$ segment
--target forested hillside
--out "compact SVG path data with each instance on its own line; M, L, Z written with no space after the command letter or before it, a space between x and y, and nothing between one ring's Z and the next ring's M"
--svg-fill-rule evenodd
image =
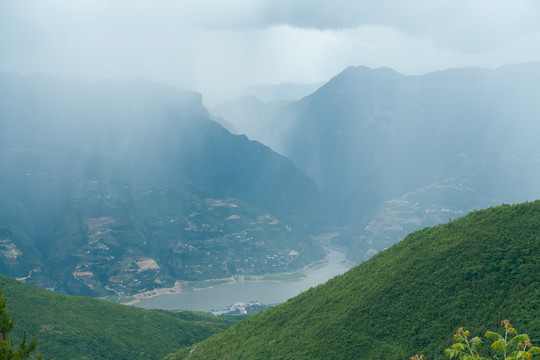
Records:
M168 359L403 359L422 352L431 359L444 359L443 350L452 344L452 336L461 325L481 337L487 329L497 330L502 319L509 319L520 332L527 333L536 345L540 340L539 314L540 304L540 201L511 206L504 205L471 213L464 217L445 224L415 232L402 241L346 273L307 291L283 304L258 314L203 342L172 355Z
M0 287L7 302L7 308L15 317L15 325L11 334L19 343L25 330L28 336L35 334L38 341L39 350L43 352L45 358L79 360L109 360L159 359L177 348L198 342L217 332L222 331L239 320L234 317L218 317L203 313L184 311L175 312L148 310L117 304L102 300L76 296L69 296L31 286L0 275Z

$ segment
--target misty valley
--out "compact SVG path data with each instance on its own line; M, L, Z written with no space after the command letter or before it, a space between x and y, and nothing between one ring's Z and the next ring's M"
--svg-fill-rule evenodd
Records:
M498 206L537 200L540 193L540 101L540 62L489 69L475 68L454 69L408 77L388 68L349 67L322 85L295 86L294 98L280 98L284 88L267 86L264 101L251 94L206 109L202 94L143 79L119 78L88 82L39 74L28 76L0 72L0 273L19 282L1 277L7 293L48 297L47 293L19 286L36 285L54 296L79 295L148 308L176 310L218 310L239 301L233 295L241 295L245 302L283 303L259 314L263 328L278 334L283 319L292 319L286 331L301 328L294 311L302 309L304 320L326 308L345 308L361 319L365 308L349 308L335 293L354 303L349 285L374 298L360 298L365 307L398 295L374 282L377 275L406 288L406 284L385 271L411 272L400 266L402 247L406 253L418 247L409 234L424 234L422 249L430 248L441 264L450 254L443 251L454 223L463 239L462 246L490 247L476 242L485 236L466 229L483 229L485 222L475 223L475 210L496 207L486 213L514 219L511 214L532 213L516 234L527 229L537 236L538 202L509 208ZM226 336L249 337L255 332L250 323L198 313L162 311L158 322L181 321L199 326L195 337L159 354L159 358L221 332L217 337L168 358L227 358L217 350L235 342ZM33 323L22 316L28 326L44 340L42 349L62 341L58 325ZM230 346L231 358L273 358L259 346L248 356ZM466 280L487 278L488 259L468 273ZM516 264L537 276L538 256ZM334 324L343 338L351 318L335 317L346 324ZM538 282L528 275L522 280L515 270L523 290ZM432 349L425 338L414 343L421 349ZM122 359L133 355L127 348L112 358ZM27 312L29 305L20 308L11 296L17 312ZM125 307L139 315L148 310ZM329 350L326 358L355 358L337 356ZM379 308L370 315L385 317ZM306 349L305 359L318 352ZM537 249L538 239L526 244ZM385 358L374 351L369 358ZM488 218L498 226L504 220ZM538 305L538 287L532 293ZM404 355L390 350L394 359ZM257 312L268 306L256 303ZM248 313L238 306L231 311ZM353 270L334 278L359 263ZM531 325L538 317L523 322ZM295 337L296 341L317 342ZM370 346L352 335L363 346Z

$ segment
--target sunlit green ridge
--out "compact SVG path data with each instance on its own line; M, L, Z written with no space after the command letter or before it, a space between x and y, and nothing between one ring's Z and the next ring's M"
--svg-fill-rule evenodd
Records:
M113 303L102 300L77 296L69 296L41 289L0 275L0 287L7 301L7 306L10 312L16 316L12 333L16 343L22 339L24 330L28 336L36 334L39 350L43 352L44 358L79 360L88 359L134 360L159 359L177 348L198 342L217 332L221 331L237 321L233 318L219 318L205 313L189 312L168 312L142 309Z
M405 359L416 353L422 353L433 359L444 359L443 350L451 345L452 336L459 326L465 326L474 333L496 328L502 319L509 319L536 344L540 336L539 320L540 294L540 201L511 206L505 205L474 212L457 220L413 233L404 240L350 271L302 294L281 305L254 316L190 348L184 349L167 359Z

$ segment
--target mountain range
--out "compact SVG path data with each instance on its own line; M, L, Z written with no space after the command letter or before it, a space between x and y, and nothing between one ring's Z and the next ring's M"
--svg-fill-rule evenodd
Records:
M241 99L224 105L218 110L229 109L227 121L251 131L245 133L289 158L321 188L325 209L336 225L344 226L344 232L333 241L349 248L349 258L358 262L402 239L411 231L444 222L463 215L472 210L506 202L513 203L537 199L540 193L540 150L536 136L540 131L540 107L535 94L539 94L540 63L505 66L494 70L478 68L451 69L417 76L406 76L388 68L371 69L363 66L347 68L310 95L276 109L254 105L254 100ZM249 127L245 113L258 114ZM263 128L257 128L260 119L265 119Z
M294 271L324 257L324 251L309 236L323 216L319 210L320 192L316 184L290 161L267 147L244 136L233 135L210 119L199 94L138 79L105 80L89 83L40 75L24 77L13 74L0 74L0 169L0 198L3 205L0 211L0 273L64 293L97 296L127 296L156 288L172 287L175 282Z
M454 219L478 208L536 199L540 193L540 150L538 144L540 106L535 96L539 93L540 63L505 66L494 70L476 68L452 69L419 76L406 76L387 68L349 67L303 99L269 104L250 96L223 104L219 109L223 122L243 124L246 135L234 135L220 125L202 104L201 94L141 79L112 79L89 82L38 75L0 74L0 263L0 272L19 280L69 294L100 296L129 302L135 294L211 279L237 279L243 276L295 272L324 259L324 251L313 235L338 232L331 242L347 248L349 260L361 262L404 238L410 232Z

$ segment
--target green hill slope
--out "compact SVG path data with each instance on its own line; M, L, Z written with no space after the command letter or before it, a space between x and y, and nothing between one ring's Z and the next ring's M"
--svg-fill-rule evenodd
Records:
M84 297L69 296L41 289L0 275L0 288L3 292L10 312L15 315L15 325L12 336L18 341L22 338L22 333L24 329L29 334L36 334L40 350L46 356L50 356L56 360L99 359L129 360L140 359L159 359L174 350L200 341L215 333L223 330L235 323L237 319L218 317L203 313L185 312L168 312L147 310Z
M433 359L443 359L443 349L451 345L453 334L459 326L464 326L481 337L487 329L498 329L501 319L509 319L521 332L528 333L534 343L540 341L540 277L540 201L512 206L505 205L475 212L447 224L425 229L409 235L406 239L343 275L335 278L323 285L309 290L281 305L260 313L201 343L172 355L168 359L404 359L421 352Z

